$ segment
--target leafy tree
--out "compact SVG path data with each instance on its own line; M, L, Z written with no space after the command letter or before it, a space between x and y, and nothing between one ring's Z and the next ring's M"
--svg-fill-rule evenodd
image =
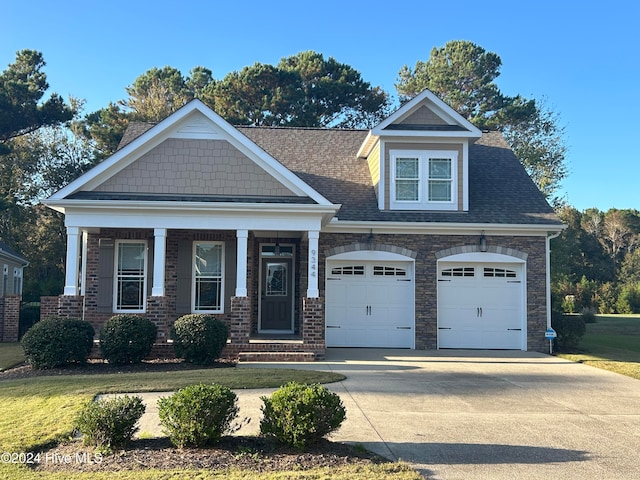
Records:
M245 67L240 71L231 72L221 81L217 83L215 90L215 106L218 113L231 123L235 124L279 126L286 125L291 121L295 104L301 100L299 76L292 72L287 72L270 65L256 63L249 67Z
M112 102L107 107L87 115L79 124L79 131L85 139L93 142L94 151L93 156L96 161L103 159L115 152L129 123L130 114L122 109L120 105Z
M620 267L618 274L618 280L621 284L628 283L635 283L640 284L640 248L626 253Z
M19 251L31 262L24 280L23 293L25 300L34 301L41 296L61 293L63 278L66 234L62 215L38 203L49 196L92 166L93 148L91 143L77 134L75 124L71 123L67 126L47 127L12 140L12 150L6 155L0 157L0 197L3 207L0 213L0 237ZM79 103L72 99L71 104L79 109Z
M556 282L563 278L575 284L583 277L601 282L613 281L615 277L615 268L596 237L587 233L582 227L583 215L573 207L566 206L557 209L558 217L568 226L557 239L552 240L551 247L552 281Z
M173 67L166 66L160 69L153 67L135 80L132 85L126 88L129 98L121 103L132 111L134 119L148 121L157 122L162 120L191 100L193 97L181 72Z
M604 220L602 234L600 241L607 252L616 264L625 251L629 249L635 242L633 233L627 222L626 216L621 210L611 209L604 216Z
M447 43L444 47L432 49L430 58L426 62L418 61L413 69L405 65L400 70L396 87L402 101L406 101L426 89L430 90L479 128L496 129L502 131L510 145L540 189L548 198L552 197L567 174L564 159L566 149L563 139L564 129L558 125L558 116L538 102L518 96L511 97L503 94L495 82L500 73L501 60L498 55L468 41L455 40ZM557 203L561 203L559 199L552 199Z
M41 101L49 86L46 79L46 75L42 70L46 64L41 53L33 50L22 50L16 53L16 62L9 65L7 70L0 73L0 154L6 154L9 150L8 140L33 132L44 126L60 124L71 119L73 115L73 111L58 94L52 94L47 101Z
M558 125L558 116L538 102L535 106L534 113L528 117L510 124L506 120L502 131L504 136L534 182L545 196L558 206L563 200L555 197L562 181L569 173L565 162L566 148L563 137L565 132L563 128Z
M193 98L199 99L209 106L210 108L215 109L215 100L214 100L216 80L213 78L212 71L202 66L198 66L191 69L189 76L185 79L185 84Z
M305 51L293 56L282 58L277 67L283 71L296 73L300 77L302 98L293 105L294 109L289 126L344 127L372 126L380 121L388 114L389 104L388 95L381 89L363 80L360 73L349 65L337 62L332 56L326 60L322 54L312 51Z

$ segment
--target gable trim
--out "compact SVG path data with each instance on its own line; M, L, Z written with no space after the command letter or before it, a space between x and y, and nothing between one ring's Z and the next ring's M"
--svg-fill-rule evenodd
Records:
M176 136L180 138L213 138L226 140L277 180L297 195L310 197L317 203L323 205L332 205L327 199L275 159L199 100L193 100L183 107L147 131L92 169L51 196L49 200L59 201L81 190L91 190L122 170L168 138ZM189 117L198 112L214 125L205 125L196 118L189 124Z
M419 94L402 106L392 114L371 130L372 135L381 136L381 135L396 136L422 136L429 135L430 132L420 130L402 129L400 126L396 129L385 129L393 124L402 120L410 115L425 103L430 103L435 113L440 116L456 125L460 126L464 130L444 131L438 130L431 133L441 137L466 137L479 138L482 134L480 130L453 109L429 90L425 90Z

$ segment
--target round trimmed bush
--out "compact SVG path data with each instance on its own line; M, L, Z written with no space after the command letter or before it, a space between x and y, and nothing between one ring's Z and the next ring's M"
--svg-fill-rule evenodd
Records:
M260 424L260 431L263 435L274 438L285 444L301 450L311 443L316 442L339 427L346 417L346 411L338 395L329 391L326 387L316 384L308 385L291 382L275 391L270 397L261 397L263 404L262 409L263 417Z
M552 315L552 326L557 333L557 337L555 340L556 347L561 351L571 351L577 347L582 337L586 332L586 325L581 315L566 315L555 312Z
M130 314L122 314L111 317L105 324L100 333L100 346L102 357L114 364L123 364L140 363L145 357L149 355L156 339L157 329L156 325L148 319Z
M171 442L179 448L188 447L204 447L218 442L223 435L230 430L231 423L238 414L237 395L228 388L217 384L208 385L202 384L196 384L181 389L169 397L158 399L158 408L160 421Z
M38 322L26 332L21 341L26 358L35 369L47 369L59 367L71 363L86 363L93 345L94 329L90 323L81 320L61 317L51 317Z
M189 314L178 318L175 322L172 329L172 337L174 344L174 349L175 353L178 358L184 358L187 362L206 365L212 363L219 358L226 344L228 335L228 329L226 325L212 315L202 314Z
M85 445L95 446L97 450L106 453L123 448L129 443L133 435L138 429L137 423L145 411L145 407L140 397L136 396L131 397L127 395L107 400L89 401L75 419L75 428L84 436L83 441Z

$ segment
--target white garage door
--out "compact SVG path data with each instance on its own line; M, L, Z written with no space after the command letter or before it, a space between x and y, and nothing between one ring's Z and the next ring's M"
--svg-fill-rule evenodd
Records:
M438 267L438 348L505 349L525 349L525 341L523 265L499 263L494 264L458 263L443 263Z
M363 347L414 348L414 290L413 267L412 262L370 262L366 261L346 262L329 262L327 264L326 293L325 338L327 347Z

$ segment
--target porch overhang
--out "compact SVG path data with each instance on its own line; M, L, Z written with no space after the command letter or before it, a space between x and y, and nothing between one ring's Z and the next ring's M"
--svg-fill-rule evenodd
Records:
M66 227L91 228L153 228L186 229L265 230L271 229L298 231L316 230L330 221L342 205L335 204L323 205L315 204L218 202L131 201L77 200L49 200L44 203L49 207L64 214Z

